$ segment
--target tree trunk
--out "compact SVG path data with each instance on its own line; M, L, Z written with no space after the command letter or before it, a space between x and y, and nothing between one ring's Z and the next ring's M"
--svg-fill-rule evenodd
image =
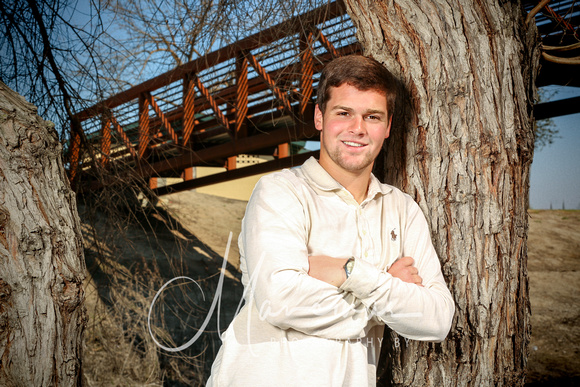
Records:
M86 271L82 247L82 238L74 193L70 189L61 159L61 147L52 123L43 120L36 115L36 108L0 82L0 386L68 386L81 384L81 341L86 319L82 286Z
M442 344L409 342L391 332L386 333L379 385L414 386L502 386L523 385L527 360L527 347L530 335L527 265L527 209L529 185L529 170L533 154L533 124L532 109L539 58L537 31L534 22L526 26L524 10L518 2L451 0L344 0L358 30L357 35L367 55L374 57L399 76L406 89L409 103L398 111L383 163L378 166L384 180L398 186L415 198L429 220L434 244L439 254L445 276L456 303L454 323L448 338Z

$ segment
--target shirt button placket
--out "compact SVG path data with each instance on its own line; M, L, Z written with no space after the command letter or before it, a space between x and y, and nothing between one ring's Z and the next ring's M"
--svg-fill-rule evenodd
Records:
M361 239L361 248L364 260L368 259L369 240L369 236L368 223L365 216L362 210L362 206L359 206L357 210L357 221L359 230L359 234Z

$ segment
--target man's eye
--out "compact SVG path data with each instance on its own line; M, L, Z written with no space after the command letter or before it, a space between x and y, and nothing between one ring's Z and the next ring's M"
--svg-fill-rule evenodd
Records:
M379 116L371 115L367 116L368 119L373 120L379 120L380 118Z
M348 116L348 112L344 112L344 111L342 112L338 112L338 115L341 116Z

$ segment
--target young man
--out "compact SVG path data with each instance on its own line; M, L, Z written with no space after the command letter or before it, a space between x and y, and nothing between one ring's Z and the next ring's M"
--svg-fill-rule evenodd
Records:
M300 167L271 174L259 180L248 204L239 239L242 275L246 304L223 335L223 344L215 360L208 386L375 386L376 368L385 324L404 337L416 340L442 341L448 333L454 312L454 304L443 278L424 215L410 197L393 187L380 183L371 173L374 161L390 131L395 95L395 83L392 75L377 61L361 56L349 56L336 59L324 69L320 79L315 117L316 128L321 131L320 161L310 158Z

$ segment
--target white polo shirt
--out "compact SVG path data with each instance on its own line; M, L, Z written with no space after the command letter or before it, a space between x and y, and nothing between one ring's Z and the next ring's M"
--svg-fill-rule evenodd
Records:
M312 158L299 167L267 175L258 182L248 204L239 239L242 279L245 289L245 305L224 334L222 346L214 362L207 386L375 386L376 368L385 324L404 337L416 340L442 341L448 333L454 312L454 303L443 278L424 215L411 197L371 176L366 200L360 204ZM355 257L355 266L350 276L339 289L307 275L309 255L326 255L338 258ZM387 273L391 263L404 256L412 256L423 282L423 287L403 282Z

